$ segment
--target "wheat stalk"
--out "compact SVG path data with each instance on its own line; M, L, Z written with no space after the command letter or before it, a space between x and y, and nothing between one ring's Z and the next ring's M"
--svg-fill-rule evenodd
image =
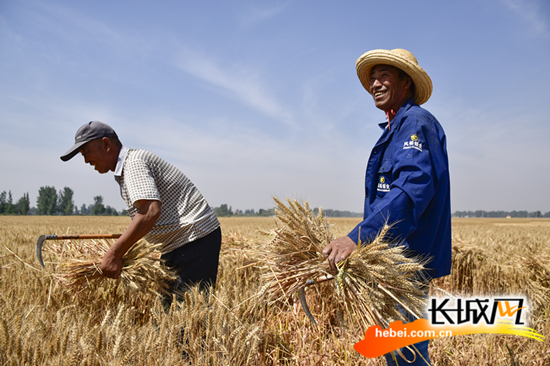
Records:
M274 232L274 239L264 248L258 248L255 254L262 259L258 261L264 270L261 278L264 283L262 294L269 304L286 301L307 284L325 281L334 278L331 286L323 286L319 290L319 301L326 302L325 308L335 307L329 303L330 298L335 299L338 308L344 309L348 319L353 323L357 323L363 328L375 325L387 326L391 321L405 318L398 308L404 308L415 316L420 317L425 308L425 290L423 286L423 272L427 261L417 256L411 256L404 247L386 239L391 226L385 225L377 237L367 245L360 245L344 262L339 264L337 274L332 273L322 253L323 248L330 243L333 237L328 224L322 215L322 209L315 217L307 203L301 204L295 200L287 199L288 207L275 197L278 218L285 225Z
M47 249L53 256L52 262L54 270L51 274L63 285L75 290L76 293L91 287L94 283L108 280L103 276L100 268L103 257L111 245L108 240L93 240L71 241L62 242L48 245ZM120 284L132 291L149 292L156 294L167 293L167 282L175 279L176 275L174 271L164 266L160 259L160 244L153 245L144 240L140 240L132 246L122 258L122 269L120 275Z

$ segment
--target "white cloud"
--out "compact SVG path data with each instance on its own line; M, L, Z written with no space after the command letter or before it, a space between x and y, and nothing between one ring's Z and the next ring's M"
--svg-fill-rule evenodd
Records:
M541 8L548 5L535 0L500 0L505 6L517 14L521 18L534 28L537 34L541 35L546 37L550 35L548 27L547 21L544 17L544 13ZM541 0L546 1L548 0Z
M115 126L125 144L137 148L147 148L181 168L215 206L225 202L236 208L266 208L272 204L270 195L294 196L328 208L360 211L365 167L369 152L381 133L375 123L383 121L383 113L376 110L348 64L343 72L341 66L371 46L373 41L356 11L319 4L314 11L295 2L272 5L253 3L225 7L215 14L203 4L157 7L152 15L150 6L136 5L128 15L123 7L96 2L30 1L24 3L8 2L11 8L0 15L1 74L0 111L0 163L3 173L0 191L12 189L15 199L28 190L32 197L42 185L69 186L75 190L77 203L92 203L93 195L102 194L109 205L123 205L115 182L84 165L80 156L63 166L58 156L71 145L76 128L94 118ZM544 194L544 182L550 180L545 138L550 132L544 110L547 101L545 67L549 29L546 0L500 0L501 12L483 6L480 13L463 15L472 32L489 35L463 43L463 32L457 32L453 8L471 10L475 0L446 7L439 15L438 31L429 36L432 61L458 48L466 55L477 49L478 41L500 47L509 57L496 60L491 47L483 47L472 61L498 60L490 70L464 65L463 58L448 58L448 62L434 62L431 69L446 75L427 107L442 123L449 139L454 209L491 209L503 202L511 208L548 211L550 196ZM520 32L516 41L503 40L500 30L496 35L486 29L508 30L511 16L528 32ZM436 7L417 8L419 19L434 19ZM515 73L505 89L491 77L509 75L507 69ZM378 40L386 43L405 30L397 27ZM417 49L427 43L412 37L407 47ZM374 19L370 28L382 27L384 21ZM518 40L526 44L522 52L518 52ZM326 30L334 31L334 38L327 39ZM163 14L171 10L172 22ZM481 15L486 22L472 22Z
M238 127L236 121L203 121L209 125L216 125L208 132L204 131L201 126L186 124L168 117L157 116L155 125L147 125L139 121L133 121L140 126L139 130L131 130L124 126L124 132L120 134L123 141L132 141L131 147L148 149L180 168L199 188L207 198L211 204L218 206L224 202L236 208L267 208L273 206L271 195L296 197L306 199L312 204L335 209L352 209L360 211L363 191L362 184L366 152L357 147L338 149L333 145L344 146L338 143L339 138L333 134L333 142L327 137L309 139L277 138L257 130L248 130ZM158 139L151 139L147 136L159 136L158 131L170 131Z
M247 27L251 27L274 17L281 13L290 3L288 2L274 5L269 7L260 7L255 5L245 10L240 17L240 22L243 26Z
M48 2L35 2L36 8L42 11L29 15L37 22L41 22L40 28L46 29L60 39L77 44L85 40L92 40L116 46L125 45L128 47L136 44L111 27L102 22L83 13L68 7Z
M231 65L227 59L225 63L215 60L189 48L184 48L177 62L177 67L214 87L219 88L230 97L234 98L247 105L256 109L266 115L290 126L294 126L292 114L273 96L269 94L267 84L261 77L259 72L249 65Z
M548 147L545 140L550 128L545 122L544 111L534 110L526 110L520 107L487 110L482 107L467 106L457 98L451 98L446 102L427 107L441 122L446 132L451 176L452 210L456 211L481 209L488 210L534 210L549 211L550 203L550 196L541 194L541 183L550 180L550 167L545 158L548 154Z

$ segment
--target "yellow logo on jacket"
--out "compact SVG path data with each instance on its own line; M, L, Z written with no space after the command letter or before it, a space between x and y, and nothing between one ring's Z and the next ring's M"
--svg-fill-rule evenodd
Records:
M410 138L410 140L409 141L405 141L403 145L403 149L415 149L421 152L422 152L422 142L420 142L418 136L415 134L413 134Z
M378 192L386 192L386 193L390 191L390 184L386 183L386 179L384 176L380 176L379 182L377 188Z

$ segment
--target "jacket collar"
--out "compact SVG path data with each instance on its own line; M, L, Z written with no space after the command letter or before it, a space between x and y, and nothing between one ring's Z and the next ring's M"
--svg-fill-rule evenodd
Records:
M391 130L398 129L399 129L400 126L402 122L402 117L404 113L414 105L416 105L416 102L415 104L412 97L411 97L404 102L393 119L391 123ZM379 123L379 127L383 130L385 130L386 129L388 125L388 121L386 121L382 123Z
M391 125L391 129L387 129L388 123L387 121L379 124L380 128L384 130L382 135L376 144L375 147L385 143L395 131L400 129L403 119L404 114L413 106L416 105L412 98L408 98L398 111L396 115L393 119Z

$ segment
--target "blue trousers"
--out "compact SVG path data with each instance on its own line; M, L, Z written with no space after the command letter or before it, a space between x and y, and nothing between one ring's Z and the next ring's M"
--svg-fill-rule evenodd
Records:
M385 355L387 365L393 366L397 365L402 366L407 365L418 366L422 365L423 366L431 365L428 350L429 341L427 340L422 342L414 344L415 349L409 346L416 354L416 358L413 363L409 363L402 358L397 352L390 353ZM406 358L410 361L414 359L415 355L411 351L406 348L401 348L401 351ZM397 363L393 358L395 355ZM422 356L422 357L417 353L419 352ZM421 358L424 357L424 359Z
M429 340L427 340L422 342L414 344L415 349L411 346L408 346L417 354L413 354L410 349L405 348L401 348L401 351L407 360L412 361L416 357L415 361L413 363L409 363L402 358L396 351L386 354L385 357L387 365L391 366L395 366L397 365L401 366L405 365L409 366L424 366L431 365L428 350ZM417 319L411 314L403 308L399 306L399 310L406 318L408 322L412 322ZM425 296L428 297L428 291L430 287L426 286L426 292ZM422 357L418 354L419 352L422 356ZM397 362L393 359L396 358Z

